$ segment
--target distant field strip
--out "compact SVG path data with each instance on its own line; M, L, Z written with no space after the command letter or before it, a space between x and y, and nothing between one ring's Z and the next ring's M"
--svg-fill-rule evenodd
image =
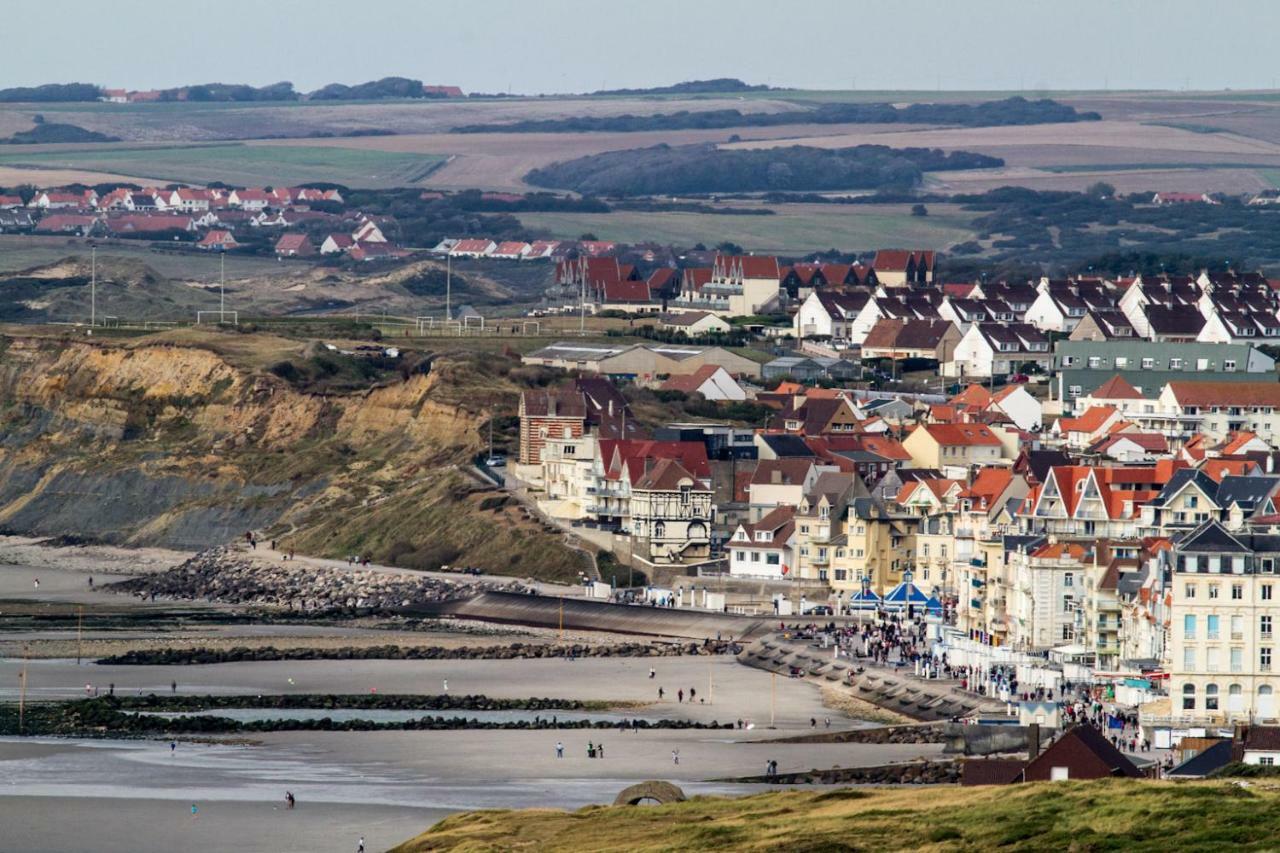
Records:
M78 148L70 150L27 152L0 149L0 166L60 169L132 175L159 180L204 183L219 181L243 184L288 184L312 181L328 181L358 187L384 187L406 185L422 179L445 160L443 155L379 151L369 149L298 145L274 145L217 144L208 145L107 148Z
M907 205L803 205L794 210L782 205L774 216L725 215L672 212L625 211L605 214L551 213L520 213L519 218L527 227L546 229L559 238L575 238L589 232L601 239L634 242L651 240L686 245L698 241L710 246L727 240L755 252L805 252L829 249L860 250L900 246L939 249L973 238L971 215L947 206L930 207L929 217L911 217Z

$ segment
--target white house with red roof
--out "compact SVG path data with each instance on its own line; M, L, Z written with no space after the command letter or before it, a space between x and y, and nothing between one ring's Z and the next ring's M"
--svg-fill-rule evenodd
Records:
M388 241L378 224L373 219L365 218L352 234L353 239L358 243L386 243Z
M498 259L513 260L521 260L531 249L530 244L520 241L506 241L498 244L494 250L490 253L490 257Z
M280 236L274 247L275 254L282 257L308 257L315 254L315 248L306 234L298 233L287 233Z
M232 206L251 211L260 210L270 205L275 201L274 197L263 189L253 188L231 190L227 202Z
M214 229L207 232L201 240L197 243L197 247L209 251L229 251L237 248L241 245L230 231Z
M321 244L320 251L322 255L340 254L348 251L356 244L350 235L343 233L330 233Z
M465 257L478 258L490 256L499 246L496 242L487 238L470 238L458 240L448 252L452 257Z
M1062 439L1068 448L1083 450L1088 447L1111 430L1114 426L1122 421L1120 413L1115 409L1108 406L1093 406L1077 417L1063 417L1056 420L1051 429L1051 434Z
M97 200L97 193L90 188L81 192L76 192L52 190L41 191L32 198L30 206L46 210L57 210L88 209L96 206Z
M189 213L201 213L209 210L213 197L211 190L199 188L182 187L171 191L168 195L167 202L168 206Z
M707 363L690 374L670 376L660 387L662 391L679 391L686 394L700 394L708 400L719 401L742 401L747 399L747 393L722 366Z
M795 516L796 509L792 506L778 506L753 524L739 524L726 545L729 555L730 575L735 577L772 579L777 580L787 577L793 568L793 549L796 531Z

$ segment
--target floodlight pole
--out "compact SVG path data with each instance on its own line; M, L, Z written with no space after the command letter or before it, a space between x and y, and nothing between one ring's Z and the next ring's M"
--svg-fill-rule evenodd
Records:
M219 323L225 322L225 248L220 254L220 318Z
M96 245L91 248L91 328L96 326Z
M445 319L446 323L452 319L451 312L451 255L446 255L446 314Z

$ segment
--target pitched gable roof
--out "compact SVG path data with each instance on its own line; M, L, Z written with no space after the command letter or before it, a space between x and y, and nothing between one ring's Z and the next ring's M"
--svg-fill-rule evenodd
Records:
M1090 396L1102 399L1143 399L1143 395L1121 375L1116 374L1092 392Z

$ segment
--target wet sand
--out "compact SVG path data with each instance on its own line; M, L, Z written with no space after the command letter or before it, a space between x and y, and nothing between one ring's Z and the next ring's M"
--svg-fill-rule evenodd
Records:
M147 851L236 851L240 853L317 853L321 851L352 852L362 834L368 851L386 850L418 834L450 813L439 810L363 805L301 803L291 812L281 804L251 803L228 801L198 803L198 814L193 818L189 803L173 800L101 798L0 797L0 827L3 849L17 851L57 851L61 853L143 853Z

